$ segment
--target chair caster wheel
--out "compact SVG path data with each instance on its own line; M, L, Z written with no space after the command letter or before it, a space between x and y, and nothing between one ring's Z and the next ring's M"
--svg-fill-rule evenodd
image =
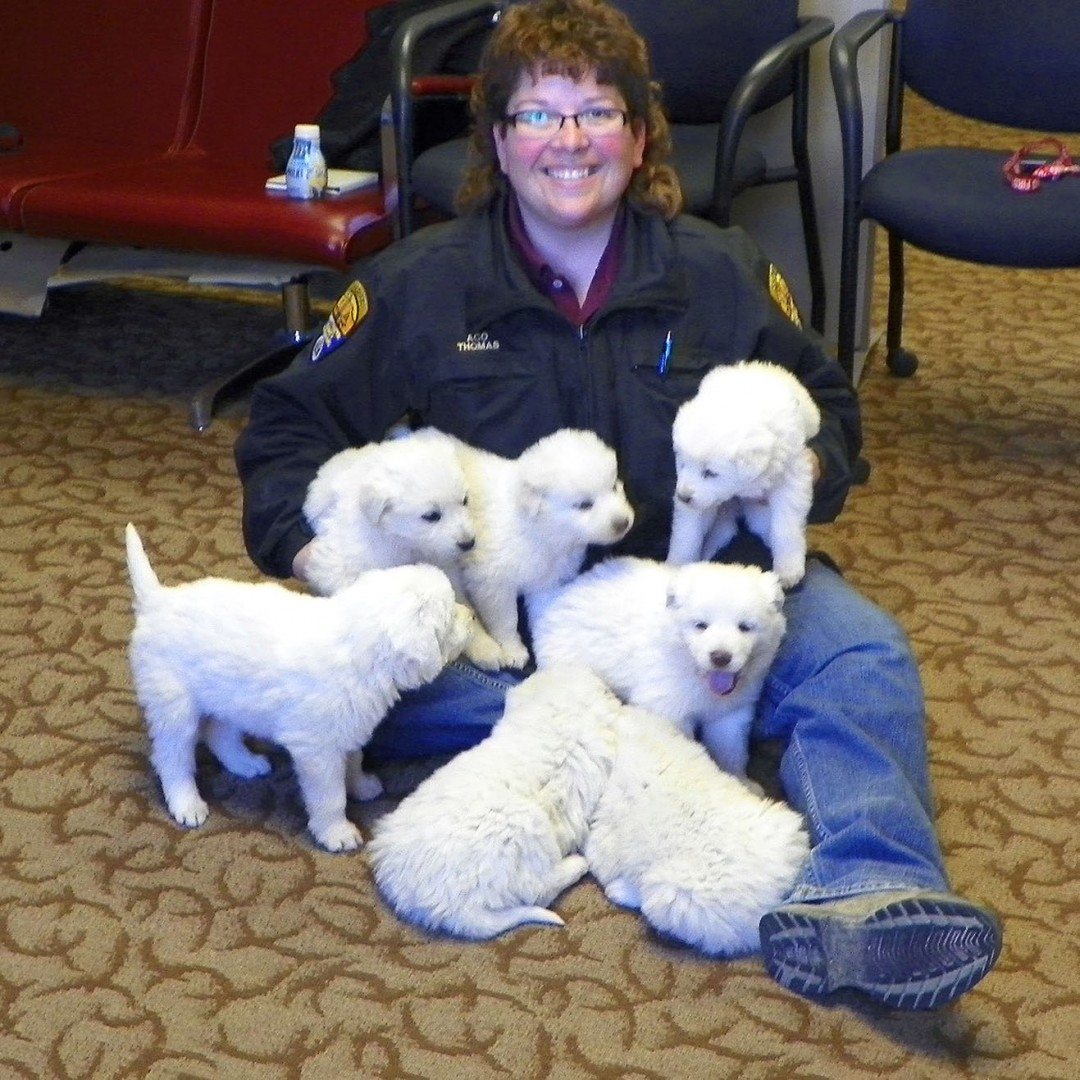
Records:
M893 352L890 352L887 357L887 366L891 374L898 377L909 377L915 373L919 363L918 357L910 351L903 348L899 348Z

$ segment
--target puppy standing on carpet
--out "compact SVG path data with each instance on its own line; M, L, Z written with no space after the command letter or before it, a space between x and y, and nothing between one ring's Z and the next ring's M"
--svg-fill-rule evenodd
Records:
M402 692L430 682L461 650L471 628L472 614L456 602L448 577L432 566L411 566L369 572L334 596L323 598L297 593L275 583L252 584L209 578L173 587L162 586L153 570L133 524L126 527L127 562L135 597L135 624L130 643L130 659L137 697L145 713L152 746L151 758L171 814L182 826L202 825L209 811L195 783L195 748L201 732L212 752L229 771L244 778L268 774L271 764L244 744L245 733L276 742L290 753L308 814L308 827L319 844L333 852L360 847L362 836L345 815L347 791L361 798L381 794L379 780L360 771L360 750Z
M467 595L499 651L483 656L470 646L468 657L484 668L524 667L530 655L519 634L517 599L568 581L580 570L588 545L611 545L624 538L635 517L617 475L616 454L592 432L563 428L528 447L517 459L509 459L459 443L460 458L465 472L477 534L476 546L463 559L463 573Z
M679 567L633 557L621 557L599 563L564 588L534 598L528 609L535 656L540 667L570 663L582 663L597 673L623 700L663 716L689 736L696 732L720 768L744 778L749 754L749 735L758 696L784 632L783 591L775 574L747 566L701 562Z
M758 950L760 917L784 901L809 856L809 840L800 816L784 804L757 795L733 777L717 769L704 748L645 710L623 707L617 725L618 748L610 779L593 815L584 850L590 869L612 902L638 910L658 930L713 955L738 955Z
M453 758L376 824L368 852L380 891L400 917L430 929L472 938L489 938L527 922L563 926L563 920L546 906L587 871L586 860L578 853L585 839L588 821L604 789L615 753L614 725L621 705L596 677L582 668L565 667L534 674L508 693L504 714L485 741Z
M709 560L735 536L739 518L770 547L775 571L785 587L795 586L805 573L807 519L813 496L813 456L806 443L820 428L820 412L804 386L787 369L760 360L714 368L701 382L696 396L679 408L672 430L677 476L668 562L679 564Z

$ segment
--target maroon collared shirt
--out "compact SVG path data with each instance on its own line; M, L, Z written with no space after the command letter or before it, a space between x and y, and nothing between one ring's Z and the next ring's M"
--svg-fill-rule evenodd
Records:
M509 239L527 274L538 291L549 298L558 310L576 327L583 327L610 297L622 259L626 222L625 205L620 203L608 242L599 262L584 302L580 304L570 282L556 272L548 263L544 262L528 237L516 198L512 196L507 202L507 224Z

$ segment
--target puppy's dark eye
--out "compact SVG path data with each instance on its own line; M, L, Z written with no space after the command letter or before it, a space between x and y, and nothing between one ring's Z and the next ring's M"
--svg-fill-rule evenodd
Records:
M705 479L710 479L715 478L717 474L714 470L707 468L702 468L702 477Z
M589 510L593 508L594 504L593 500L586 499L576 504L576 509L583 511Z
M743 621L738 624L739 631L743 633L750 633L756 631L756 626L754 623L747 621Z
M469 501L467 494L462 497L461 504L463 506L467 506Z
M693 624L693 628L698 631L704 631L708 629L709 623L702 621L698 621Z
M433 523L440 521L442 516L441 510L432 510L422 515L422 520L426 522Z

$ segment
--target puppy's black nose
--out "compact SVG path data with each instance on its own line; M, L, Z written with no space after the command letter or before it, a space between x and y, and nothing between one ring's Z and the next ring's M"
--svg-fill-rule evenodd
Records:
M679 491L675 494L679 501L685 504L690 504L692 501L692 495L688 494L684 492Z
M720 650L716 650L709 654L710 663L718 669L727 667L731 663L732 657L730 652Z
M475 545L475 538L469 538L471 539L459 541L457 545L462 552L467 552L472 550Z
M628 530L630 526L630 518L626 516L621 516L613 521L613 530L617 533L621 535L625 534Z

